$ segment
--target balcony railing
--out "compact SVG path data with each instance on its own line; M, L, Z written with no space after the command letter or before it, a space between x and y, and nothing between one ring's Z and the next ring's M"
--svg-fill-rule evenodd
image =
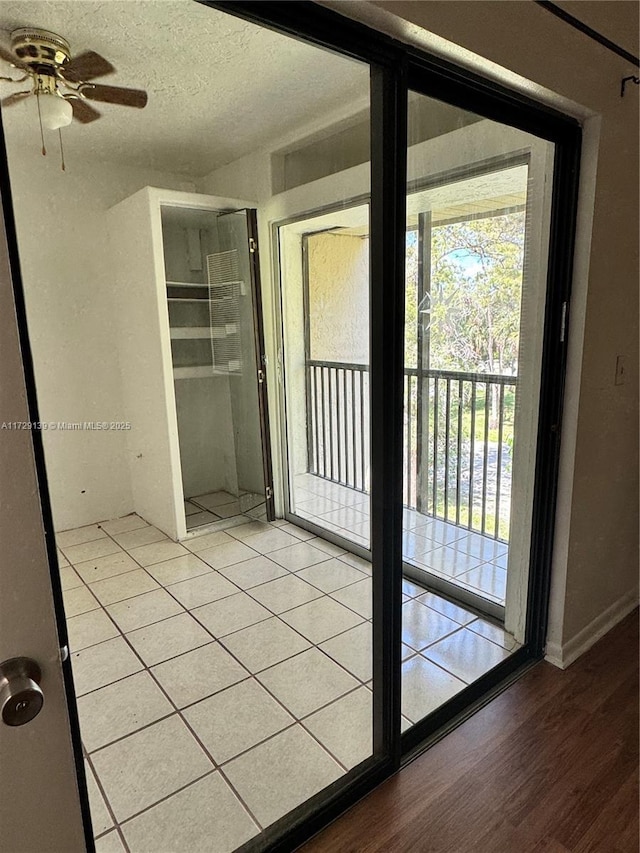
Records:
M508 541L511 488L511 458L516 377L406 367L404 383L404 502L406 507L496 539ZM308 469L310 473L363 492L369 492L369 378L367 365L309 360L307 364L307 421Z
M309 472L365 493L369 491L369 377L367 365L307 360L307 426L308 468Z

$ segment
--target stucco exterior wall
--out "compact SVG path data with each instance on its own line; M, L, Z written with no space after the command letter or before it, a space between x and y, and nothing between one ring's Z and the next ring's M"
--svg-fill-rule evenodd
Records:
M313 360L336 361L349 363L368 364L369 356L369 239L353 235L327 232L310 236L307 243L308 249L310 340L310 355Z

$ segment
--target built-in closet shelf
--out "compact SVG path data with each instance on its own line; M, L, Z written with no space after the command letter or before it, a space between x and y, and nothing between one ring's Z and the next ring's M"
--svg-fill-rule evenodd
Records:
M199 366L177 367L173 368L174 379L179 379L202 378L217 376L237 376L241 375L241 371L233 371L220 367L213 368L207 365L197 365Z
M188 297L168 296L166 301L175 303L194 302L222 306L226 307L235 304L232 296L210 298L208 294L207 296L196 296ZM198 288L203 289L202 284Z
M205 282L198 283L194 282L168 281L166 281L166 286L192 288L197 288L208 287L208 284Z
M238 334L237 324L229 324L226 328L220 327L198 326L192 327L180 326L170 327L170 338L176 340L203 339L224 340Z
M178 340L182 339L186 340L197 339L209 339L211 336L211 329L207 326L203 326L189 327L185 326L177 327L170 327L170 336L172 340Z

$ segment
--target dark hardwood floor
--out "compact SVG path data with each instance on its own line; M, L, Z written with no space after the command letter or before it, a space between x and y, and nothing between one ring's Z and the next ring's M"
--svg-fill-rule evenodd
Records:
M638 614L637 610L564 672L542 661L478 713L355 806L350 811L300 849L304 853L554 853L638 853Z

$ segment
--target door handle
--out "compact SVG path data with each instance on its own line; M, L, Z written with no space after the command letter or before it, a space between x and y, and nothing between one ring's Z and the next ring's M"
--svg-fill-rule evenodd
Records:
M0 709L3 723L10 726L19 726L29 722L39 713L44 703L44 695L39 685L41 678L41 670L37 663L29 658L17 657L5 661L0 664Z

